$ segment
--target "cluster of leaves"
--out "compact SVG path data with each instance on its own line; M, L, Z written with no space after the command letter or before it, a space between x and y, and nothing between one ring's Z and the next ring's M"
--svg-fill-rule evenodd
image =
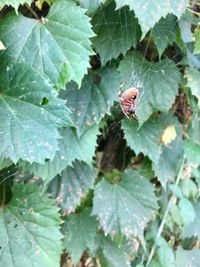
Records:
M62 258L70 258L75 266L82 258L82 262L90 260L90 266L115 267L145 267L198 267L200 260L200 202L199 198L200 172L200 1L178 0L78 0L1 0L0 7L0 198L0 266L19 267L55 267L59 265L61 255L66 252ZM140 94L136 109L137 120L124 118L118 103L117 95L120 85L125 80L124 90L132 86L139 86Z

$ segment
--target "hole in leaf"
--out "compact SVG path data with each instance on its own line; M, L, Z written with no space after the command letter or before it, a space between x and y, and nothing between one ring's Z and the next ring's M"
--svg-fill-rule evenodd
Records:
M50 102L49 101L45 96L42 100L41 105L46 105Z

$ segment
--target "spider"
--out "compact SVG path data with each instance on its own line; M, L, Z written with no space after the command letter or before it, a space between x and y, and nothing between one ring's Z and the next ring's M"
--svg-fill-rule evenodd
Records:
M122 110L125 115L129 120L131 115L132 116L135 118L136 118L135 111L136 104L139 96L139 91L136 87L132 87L124 91L123 95L122 93L122 89L125 83L126 82L123 82L120 87L119 94L118 92L118 97L120 104Z

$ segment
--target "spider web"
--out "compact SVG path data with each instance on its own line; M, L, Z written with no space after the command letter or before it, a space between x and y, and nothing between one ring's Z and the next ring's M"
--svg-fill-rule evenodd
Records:
M116 59L117 60L123 56L126 57L126 54L130 51L140 51L142 55L142 61L140 61L140 65L138 67L138 72L136 73L130 70L130 75L127 77L125 85L124 90L131 87L137 87L140 92L140 97L137 106L144 105L140 101L144 94L144 86L143 79L147 76L149 71L155 62L159 62L159 58L158 53L154 55L144 73L143 68L145 64L146 60L149 56L148 54L151 48L152 44L152 39L153 31L150 31L147 35L143 41L137 42L137 47L127 46L126 33L129 31L130 23L127 16L128 12L127 9L123 8L118 10L120 20L118 22L118 30L121 37L117 40L122 43L123 49L122 48L123 53L119 53ZM104 28L105 32L107 32L107 38L111 45L110 49L115 49L116 39L113 39L113 34L110 29L112 22L107 20L105 10L105 6L101 4L97 13L97 23L93 27L94 31L95 28L103 25L98 25L98 21L102 21L103 16ZM103 139L110 131L114 131L119 125L121 121L117 121L110 124L107 128L104 134L103 133L99 139L98 138L97 147ZM110 69L110 65L116 64L115 60L109 60L103 67L107 74L110 79L110 82L115 79L115 77ZM4 178L0 183L2 183L11 177L15 174L18 174L17 166L12 165L7 174ZM76 106L87 105L87 103L80 99L79 101L72 101L68 100L67 104L72 106ZM160 48L162 50L166 48L166 44L170 44L171 41L167 35L165 40L164 40ZM175 60L180 53L178 50L170 59L171 61ZM170 31L168 35L173 31L177 24L176 20L171 27ZM111 145L114 145L118 139L118 135L112 140ZM113 92L117 95L120 87L113 88ZM119 104L117 104L117 98L115 98L116 102L114 109L120 109ZM159 111L162 107L162 103L159 107L158 104L155 108ZM136 33L137 27L135 27L132 33L135 37ZM104 110L104 114L100 117L100 121L108 112ZM97 53L96 56L100 63L102 59ZM176 72L180 72L185 66L178 68ZM134 69L134 57L132 60L132 69ZM90 114L84 113L84 117L88 118ZM165 69L170 63L170 61L164 65ZM158 70L154 72L162 71L163 66ZM88 167L86 167L82 174L83 176ZM120 83L124 82L124 79L121 77ZM125 23L120 21L123 16ZM165 30L165 24L162 25L164 32ZM186 47L184 43L183 52ZM113 24L117 23L113 20ZM11 171L12 175L9 175Z

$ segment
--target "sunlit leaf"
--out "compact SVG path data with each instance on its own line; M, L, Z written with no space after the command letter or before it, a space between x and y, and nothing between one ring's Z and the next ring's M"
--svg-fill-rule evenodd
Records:
M30 185L18 185L13 188L13 195L10 203L5 207L0 209L0 225L1 229L0 236L0 245L1 249L0 260L0 266L18 267L22 266L33 267L31 266L40 267L42 266L47 267L59 267L60 255L62 251L60 240L62 236L59 230L59 214L57 210L53 205L53 202L40 192L38 186Z
M153 188L149 182L145 178L141 176L139 172L129 170L124 173L122 181L117 184L111 184L104 180L100 181L95 187L93 203L93 214L98 216L100 224L103 229L105 233L109 234L114 235L119 232L123 233L125 235L129 238L137 236L143 241L143 232L148 222L153 215L157 207L156 198L153 192Z

